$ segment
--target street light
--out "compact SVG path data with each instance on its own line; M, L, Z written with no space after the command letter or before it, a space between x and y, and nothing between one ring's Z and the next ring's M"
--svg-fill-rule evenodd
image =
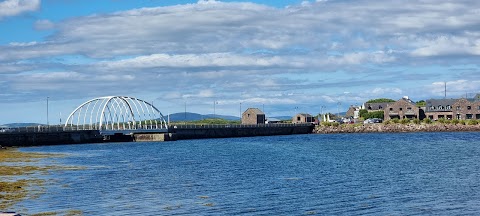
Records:
M242 104L240 101L239 115L240 119L242 119Z
M320 121L320 117L324 118L323 117L323 109L326 108L325 106L321 105L320 108L319 123Z
M213 117L215 120L216 116L216 104L218 103L215 99L214 101L214 105L213 103L214 107L213 105L214 109L214 117Z
M337 102L337 117L339 118L340 117L339 112L339 107L341 104L341 102Z
M47 116L47 126L49 126L49 97L47 97L46 100L47 104L46 109L47 107L47 114L46 112Z

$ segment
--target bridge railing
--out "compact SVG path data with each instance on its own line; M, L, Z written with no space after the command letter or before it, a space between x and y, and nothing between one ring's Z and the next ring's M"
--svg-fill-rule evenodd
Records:
M143 125L135 127L112 127L114 128L108 127L104 127L100 128L94 127L72 126L66 127L62 125L52 125L48 126L44 125L39 125L37 126L15 127L8 128L4 128L0 129L0 134L9 133L36 133L59 132L76 131L95 130L101 130L99 131L106 130L112 131L135 130L150 130L163 129L156 125Z
M171 124L170 123L169 128L178 129L197 129L218 128L259 128L264 127L268 128L281 127L305 126L310 126L313 124L309 123L299 123L295 124L291 123L272 123L270 124L202 124Z

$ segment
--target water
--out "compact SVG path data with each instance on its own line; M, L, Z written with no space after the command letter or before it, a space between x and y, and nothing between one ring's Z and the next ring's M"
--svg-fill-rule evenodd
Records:
M48 176L51 180L46 189L46 193L37 199L25 201L16 206L20 209L28 209L28 213L62 211L71 209L80 210L86 215L308 215L470 215L480 214L480 146L479 133L400 133L396 134L345 134L280 136L159 142L95 144L35 147L21 149L25 151L65 153L68 157L54 159L57 164L85 166L85 170L54 172Z

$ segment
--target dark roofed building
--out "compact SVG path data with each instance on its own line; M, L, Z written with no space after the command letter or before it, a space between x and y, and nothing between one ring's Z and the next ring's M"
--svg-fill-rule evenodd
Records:
M248 108L242 115L242 124L265 124L266 119L265 115L260 109L256 108Z
M369 112L379 111L383 111L389 104L393 104L395 102L391 102L387 103L388 102L384 103L365 103L363 109L367 110Z
M452 119L453 117L453 110L452 108L454 104L455 104L457 100L455 99L430 99L426 101L425 114L427 118L434 120L442 119Z

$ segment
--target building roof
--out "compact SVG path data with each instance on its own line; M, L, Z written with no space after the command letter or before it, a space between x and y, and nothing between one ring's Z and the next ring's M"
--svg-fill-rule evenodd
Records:
M296 115L300 115L306 117L312 117L312 115L305 113L300 113Z
M428 99L430 100L426 100L426 112L448 111L451 111L452 109L452 105L458 100L456 99Z
M426 106L428 107L433 106L437 107L441 105L445 106L448 105L452 105L458 100L456 99L428 99L430 100L426 100Z
M261 115L265 115L264 112L257 108L248 108L245 112L249 111L247 112L253 112L254 114Z
M365 109L370 110L368 109L375 110L384 109L386 107L390 104L396 103L394 102L386 102L384 103L365 103Z

